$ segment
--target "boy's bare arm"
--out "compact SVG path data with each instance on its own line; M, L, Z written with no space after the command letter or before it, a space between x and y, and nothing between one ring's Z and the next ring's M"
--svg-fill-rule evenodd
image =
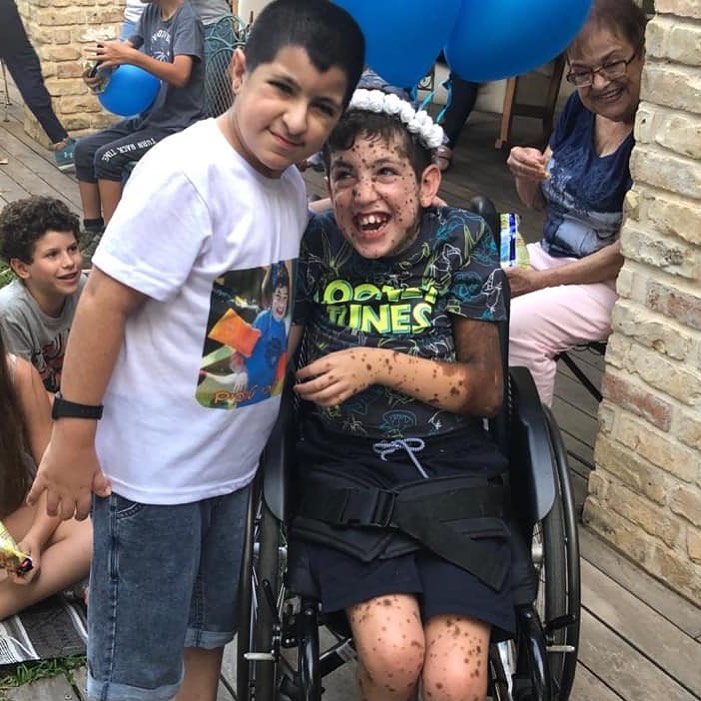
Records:
M359 347L330 353L298 371L297 378L301 381L295 388L301 397L323 406L336 406L373 384L382 384L441 409L471 416L493 416L501 406L503 383L497 325L490 323L453 316L457 359L455 363L419 358L388 349Z
M36 464L40 462L49 440L52 426L51 419L51 409L48 396L37 370L29 362L19 358L16 365L15 384L18 394L20 406L27 431L31 452Z
M86 49L85 53L88 58L100 61L100 66L105 68L128 64L135 65L142 68L158 78L176 87L183 87L189 80L192 70L193 60L191 56L183 54L176 55L172 63L167 61L160 61L133 47L130 42L124 42L116 40L103 42L92 48Z
M123 341L126 320L145 299L144 295L116 281L94 267L79 302L65 355L61 389L63 397L69 401L90 405L100 405ZM73 418L61 418L55 422L49 444L39 467L38 474L27 499L32 504L47 490L47 512L67 520L74 515L81 520L89 514L92 491L104 496L109 493L109 487L101 471L94 449L96 421Z

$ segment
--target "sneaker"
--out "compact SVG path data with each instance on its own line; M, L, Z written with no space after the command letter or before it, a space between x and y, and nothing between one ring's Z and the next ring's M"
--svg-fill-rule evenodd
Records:
M92 258L102 237L104 229L97 230L82 230L79 239L79 249L83 259L82 268L84 270L89 270L92 266Z
M74 152L76 141L75 139L69 137L64 141L62 146L57 146L54 151L54 160L59 170L63 172L68 172L74 170Z

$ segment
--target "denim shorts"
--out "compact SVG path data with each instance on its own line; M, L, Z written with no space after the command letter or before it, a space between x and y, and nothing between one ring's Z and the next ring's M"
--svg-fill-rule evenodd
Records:
M93 500L94 551L90 579L90 596L88 610L88 696L101 701L167 701L176 695L183 678L183 651L185 647L212 649L222 647L233 639L237 624L238 583L243 544L249 487L230 494L192 503L173 505L149 505L131 501L116 494Z

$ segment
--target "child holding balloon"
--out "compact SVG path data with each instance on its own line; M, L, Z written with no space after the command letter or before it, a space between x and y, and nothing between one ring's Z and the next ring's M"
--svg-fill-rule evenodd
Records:
M147 85L141 81L135 86L125 85L123 94L111 95L110 108L126 118L107 128L79 141L75 149L76 174L78 179L86 233L99 236L112 215L121 197L125 168L142 157L152 146L170 134L180 131L201 118L204 92L203 28L189 0L157 0L146 5L135 34L127 41L105 41L88 51L88 56L96 61L99 69L118 69L123 65L135 66L155 76L161 82L152 104L134 116L134 91ZM84 80L93 89L99 84L101 78L86 73Z

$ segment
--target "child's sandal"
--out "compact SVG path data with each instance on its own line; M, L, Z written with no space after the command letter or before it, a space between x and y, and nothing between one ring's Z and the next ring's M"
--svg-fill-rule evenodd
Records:
M446 146L439 146L436 150L435 158L435 162L441 171L445 171L451 166L453 153L452 149Z

